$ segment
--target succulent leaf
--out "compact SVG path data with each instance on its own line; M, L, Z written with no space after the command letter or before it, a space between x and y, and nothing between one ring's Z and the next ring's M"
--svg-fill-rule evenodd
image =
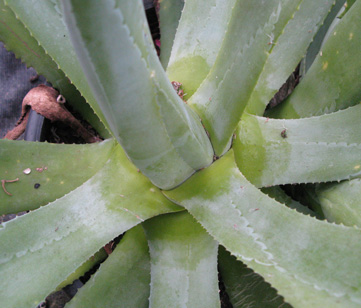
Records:
M277 294L277 291L268 284L264 280L261 276L255 273L244 264L231 255L224 247L219 246L219 267L220 273L225 285L227 293L234 308L251 307L274 308L278 307L289 308L293 307L284 302L283 298Z
M197 115L180 99L167 78L154 50L141 1L121 1L88 1L86 8L80 1L64 1L65 17L76 50L86 75L101 108L105 115L113 133L135 165L156 185L164 189L169 189L181 183L197 170L210 164L213 157L213 149Z
M4 182L3 187L0 191L1 196L0 211L1 214L13 213L35 209L65 195L85 182L99 171L106 163L114 149L115 145L114 140L108 140L101 143L84 145L70 145L4 140L0 140L0 173L2 181L18 179L18 181L11 183ZM13 195L11 196L5 193L7 192Z
M328 221L332 222L341 223L348 226L356 226L361 229L361 206L360 202L361 198L361 179L354 179L349 181L344 181L340 183L328 183L317 185L315 191L323 211Z
M261 189L262 192L266 194L280 203L284 204L289 207L289 208L294 209L301 213L312 216L315 216L315 213L307 207L299 202L295 200L294 200L289 196L278 186L275 186L271 187L265 187Z
M85 262L66 278L63 282L59 284L55 290L55 292L62 290L62 289L71 284L74 283L75 280L79 279L94 268L94 267L98 265L106 259L108 255L104 248L102 248L98 251Z
M92 256L113 239L127 231L116 249L69 305L73 307L220 307L217 274L217 253L220 242L219 269L234 307L257 305L263 307L293 306L298 307L359 307L361 303L361 232L359 215L361 138L359 133L360 103L360 29L361 0L346 1L351 6L336 27L334 18L344 0L266 0L208 0L160 0L164 51L160 62L154 49L141 0L90 0L85 4L79 0L0 0L0 36L8 46L70 95L83 95L115 138L98 144L86 145L55 145L0 140L0 166L1 182L0 211L8 213L26 210L30 212L0 226L0 299L5 308L34 307L51 292L72 281L93 264ZM306 65L314 61L293 94L282 104L266 113L276 117L317 117L294 120L278 120L261 117L268 102L295 68L306 52ZM286 183L308 183L291 187L302 192L299 203L289 197L278 186L256 188ZM186 103L173 88L168 77L184 83ZM350 179L339 184L328 181ZM68 76L79 91L68 83ZM314 57L322 42L321 53ZM154 184L169 191L161 192ZM205 130L209 130L211 143Z
M238 129L234 147L237 164L244 175L257 187L261 187L293 183L309 183L342 180L361 176L361 138L359 121L361 114L361 104L327 115L302 119L278 120L244 114Z
M250 97L248 101L246 111L252 114L263 115L265 109L270 100L279 89L301 60L306 52L307 48L332 8L333 8L335 1L325 1L322 6L312 1L301 1L295 11L291 12L290 17L279 33L277 27L281 28L280 21L275 24L274 39L271 34L270 43L272 47L270 51ZM293 40L296 36L298 40Z
M178 27L180 17L181 17L184 5L184 0L161 0L159 4L159 22L161 38L161 49L160 58L163 68L166 69L168 65L176 32Z
M332 34L324 44L320 52L305 76L295 90L284 103L269 111L268 116L279 118L294 118L314 116L329 113L355 105L359 103L361 99L361 93L358 86L361 82L361 73L359 69L361 65L361 59L359 49L361 45L361 34L359 30L361 27L361 1L357 1L350 9L333 30Z
M227 31L228 24L237 0L210 0L202 2L195 0L186 0L175 37L167 69L168 77L172 80L182 83L186 101L190 98L208 74L214 63L221 47L225 32Z
M336 18L341 10L345 3L345 0L336 0L335 4L319 29L312 42L308 48L305 56L302 60L300 64L300 76L304 76L310 67L317 56L327 35L329 30L333 27L336 22L338 22L338 18Z
M197 173L192 178L176 189L165 193L167 197L185 207L217 241L240 260L262 275L264 279L272 284L286 300L296 307L358 307L361 302L361 272L357 269L361 267L361 260L359 256L361 252L361 230L353 228L330 224L302 214L283 205L265 195L248 182L239 171L234 161L233 151L229 151L225 156L218 160L208 168Z
M148 300L150 292L150 261L147 241L142 227L139 225L127 231L121 241L107 259L100 267L96 274L92 276L85 286L81 288L75 296L66 307L70 308L87 307L91 308L106 307L112 307L127 308L131 307L144 308L148 307Z
M194 219L188 212L183 212L166 215L161 215L145 222L144 226L150 249L151 265L151 284L150 307L207 307L211 308L220 306L218 291L217 260L218 244Z
M315 33L333 5L333 1L327 1L321 6L313 0L297 1L277 1L262 2L262 10L259 9L261 1L238 1L233 12L223 44L214 66L207 77L197 91L188 102L192 106L197 110L210 134L210 138L217 155L221 155L228 150L228 143L244 110L255 114L262 115L267 104L295 68L303 56ZM242 29L242 35L239 35L239 29ZM297 41L293 39L296 35Z
M62 282L86 260L111 240L125 231L153 216L169 212L182 210L165 199L155 187L132 165L118 146L113 156L104 167L89 180L73 191L61 198L28 214L19 217L2 225L0 229L0 295L3 307L32 307L38 303ZM23 295L18 296L19 292Z

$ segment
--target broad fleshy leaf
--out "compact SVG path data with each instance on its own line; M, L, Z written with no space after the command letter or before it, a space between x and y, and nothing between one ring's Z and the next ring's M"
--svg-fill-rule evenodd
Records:
M4 181L2 189L0 189L1 200L0 205L0 214L15 213L35 209L65 195L84 183L104 166L113 151L116 144L114 140L109 140L99 143L84 145L73 145L42 143L22 141L0 140L0 176L2 181ZM5 182L15 180L19 179L14 182Z
M245 114L238 128L234 148L237 164L244 175L257 187L261 187L293 183L308 183L332 181L337 181L361 176L361 131L359 121L361 114L361 104L349 108L330 114L315 117L293 120L278 120L254 116Z
M169 62L167 69L167 73L170 79L182 83L184 92L184 97L187 101L198 88L201 83L206 77L214 64L220 49L235 5L238 0L209 0L205 1L191 0L186 0L175 37Z
M359 68L361 65L360 49L361 43L361 35L360 31L361 25L361 0L356 2L333 30L332 34L324 44L320 52L305 76L292 94L286 101L275 108L270 110L268 114L270 117L285 118L292 118L307 117L315 115L320 115L333 112L359 103L361 99L361 92L359 86L361 82L361 72Z
M325 39L328 34L328 30L330 30L338 20L337 16L344 5L346 0L335 0L335 4L315 36L312 42L308 48L305 56L302 60L300 64L300 76L304 76L310 67L317 56Z
M127 232L115 249L109 256L99 269L79 291L65 308L76 308L85 307L90 308L109 307L127 308L131 307L140 308L147 308L150 291L150 261L147 241L142 227L138 225Z
M168 197L187 209L217 241L240 260L260 274L278 290L285 300L295 307L358 307L361 303L361 230L320 221L288 208L265 195L247 181L239 171L234 161L232 150L208 168L199 172L178 188L165 193Z
M151 283L150 306L155 308L162 307L193 307L191 308L204 307L211 308L220 306L218 291L217 257L218 251L218 244L186 211L167 215L161 215L145 222L144 226L150 249L151 265Z
M169 189L181 183L197 170L210 164L213 157L213 149L197 115L180 99L167 78L154 49L141 1L88 1L85 7L81 1L64 1L65 17L72 40L85 73L101 109L104 113L113 133L135 165L156 185L164 189Z
M161 49L160 58L163 68L166 69L168 65L169 60L175 36L184 5L184 0L160 0L159 3L159 22L161 38Z
M80 278L95 267L97 265L98 265L105 260L108 256L108 255L104 248L103 247L98 251L86 261L72 273L61 283L56 287L55 291L59 291L69 285L73 283L75 280Z
M285 303L282 297L277 294L277 290L273 288L259 275L255 273L243 263L239 261L221 246L219 246L219 268L222 279L225 285L227 294L232 304L233 308L253 307L272 308L292 308L289 304Z
M262 115L267 104L293 71L305 53L308 46L320 25L333 5L334 1L324 1L322 6L313 0L295 1L283 0L285 1L270 0L268 1L237 1L219 55L212 70L188 103L198 111L210 136L216 154L220 155L228 150L228 144L246 106L248 112Z
M132 165L119 146L111 159L101 170L85 183L67 195L30 213L3 224L0 228L0 297L2 301L1 305L6 308L14 307L34 307L61 283L85 261L103 246L118 235L149 218L159 214L177 211L181 209L165 199L155 187Z
M361 179L354 179L349 181L344 181L340 183L330 183L317 185L315 191L323 211L328 221L339 223L349 226L356 226L361 229Z

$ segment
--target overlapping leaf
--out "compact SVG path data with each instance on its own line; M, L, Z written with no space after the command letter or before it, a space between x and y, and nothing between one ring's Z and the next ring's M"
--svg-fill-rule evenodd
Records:
M277 120L248 115L244 115L239 127L234 145L235 153L238 166L243 173L254 185L261 187L292 183L307 183L331 181L347 179L361 175L361 134L359 122L361 114L361 104L348 109L327 115L316 117L294 120Z
M75 83L126 150L127 154L152 181L165 188L172 188L212 160L212 149L197 116L177 97L156 58L140 1L88 1L86 6L80 1L64 0L66 16L78 52L98 102L95 101L76 60L63 23L58 1L5 1L21 19L23 24ZM21 174L19 182L3 184L15 195L20 195L19 188L34 192L33 179L47 190L39 205L58 197L43 182L48 174L55 180L58 170L67 171L64 149L70 149L70 156L82 155L81 164L72 166L72 171L81 170L93 152L95 161L59 194L66 196L0 227L0 296L5 307L35 306L108 241L154 215L182 210L165 199L130 163L120 149L109 142L103 146L61 147L46 164L48 173L35 173L33 168L43 168L44 155L57 147L36 144L31 147L32 176ZM178 188L166 193L170 198L186 207L211 235L239 259L262 275L295 307L358 307L361 303L361 234L359 229L319 221L290 209L261 193L240 174L230 152L209 168L196 174ZM267 103L297 64L315 33L335 1L327 0L321 5L312 0L237 1L234 9L231 1L208 1L206 10L195 1L188 0L188 14L183 14L174 52L181 61L182 30L190 44L184 51L197 53L209 61L199 72L195 88L208 72L220 50L215 66L190 102L201 114L218 154L226 151L232 134L245 108L252 113L261 114ZM280 183L318 181L359 176L359 138L357 134L357 119L360 108L356 107L333 115L297 121L280 121L246 115L242 119L240 133L234 150L247 158L238 162L245 175L259 186ZM186 213L159 216L145 223L151 254L151 305L155 307L182 304L192 306L218 307L216 276L216 242ZM144 238L137 227L127 235L125 240L71 306L82 306L89 295L90 306L113 305L122 301L125 306L147 306L146 297L149 291ZM324 48L314 65L326 73L308 77L315 86L317 78L322 78L321 89L312 101L325 99L329 112L354 103L360 98L355 85L359 79L357 50L360 36L356 34L361 1L356 1ZM333 207L345 202L346 208L326 213L330 221L346 215L350 226L356 223L350 219L355 208L352 200L358 197L358 185L349 189L347 196L337 190L342 184L335 186L336 199L331 186L319 186L316 194L326 210L330 199ZM5 180L17 176L29 161L23 153L16 158L23 145L4 142L0 152L0 159L5 161L12 155L12 163L2 169ZM222 42L221 32L228 27L224 42L207 50L196 50L212 35L201 27L192 33L188 30L198 23L215 29L215 41ZM107 288L111 278L115 278L117 286L125 281L141 291L138 297L132 295L132 287L122 294ZM294 94L295 105L300 106L307 87L300 85L300 94ZM133 280L125 275L111 277L116 268L130 272ZM139 273L133 263L137 255L144 266ZM319 166L299 169L298 161ZM206 19L192 20L193 13L200 12ZM278 160L279 155L287 161L286 172ZM328 51L332 50L350 57L345 60ZM215 13L222 26L209 20ZM276 190L275 198L290 202ZM58 159L57 170L48 168ZM267 286L266 297L275 293ZM344 75L335 77L338 67ZM185 67L193 63L185 61L180 64ZM353 68L347 59L356 60ZM103 301L102 295L108 291L109 296ZM230 9L216 12L221 6ZM203 65L198 57L194 63ZM336 161L341 154L344 161ZM265 159L270 154L272 163Z
M271 287L268 283L266 283L262 277L255 273L244 264L231 255L224 247L220 246L219 249L219 266L220 272L233 308L252 307L273 308L277 307L290 308L289 304L285 303L282 297L278 295L276 290Z
M167 69L167 73L170 79L182 83L185 94L184 99L189 99L206 77L213 65L219 52L235 5L237 0L211 0L205 1L187 0L184 6L175 37L169 62Z
M333 112L359 103L361 99L361 92L359 88L361 81L361 73L359 69L361 65L361 59L359 49L361 45L361 34L359 30L361 26L361 0L356 2L333 30L332 34L324 44L320 52L305 76L292 94L285 102L269 112L268 115L272 117L283 118L291 118L308 117L314 115L320 115Z
M65 15L73 43L85 73L100 106L105 115L113 133L136 166L158 186L165 189L178 185L197 170L211 163L213 152L208 138L196 114L191 111L177 95L167 78L154 50L141 1L110 1L88 1L85 7L81 1L64 1Z
M167 201L160 193L143 175L139 174L119 147L110 161L93 177L78 188L67 195L35 211L4 224L0 229L0 295L3 307L34 307L52 291L84 262L103 246L118 235L147 219L158 214L176 211L180 208Z
M358 307L361 302L361 260L359 256L361 252L361 231L357 229L328 223L320 221L287 208L262 193L247 181L238 170L235 164L232 151L223 157L208 168L196 174L189 180L177 189L165 193L168 197L185 207L207 230L215 239L234 255L261 275L276 288L286 301L297 307Z
M104 307L112 307L127 308L131 307L144 308L148 307L148 300L150 292L150 264L148 246L142 227L139 225L128 231L116 248L97 272L78 292L72 301L65 306L71 308L86 307L93 308Z
M151 264L151 284L150 307L206 307L210 308L215 307L220 307L218 292L217 259L218 243L186 212L158 216L144 223L144 225L150 248Z
M300 64L299 75L304 76L310 67L317 56L328 33L331 28L339 21L337 16L345 4L345 0L335 0L335 4L322 25L319 29L312 42L308 48L307 52L305 56L302 60Z
M175 36L184 5L184 0L162 0L159 9L159 22L161 38L161 51L160 58L163 68L165 69L167 68Z
M82 184L99 171L106 163L114 149L115 144L114 140L109 140L98 144L80 145L74 145L54 144L20 141L0 140L0 176L2 181L12 181L18 179L14 182L4 183L0 193L1 197L0 208L0 214L13 213L35 209L65 195Z
M265 108L269 101L282 85L301 60L318 28L333 5L333 1L325 1L322 6L312 0L298 1L272 1L267 2L257 1L237 1L218 57L211 71L197 91L188 102L198 111L209 133L214 148L217 155L224 153L228 148L229 141L246 106L248 112L262 115Z
M344 181L340 183L330 183L317 185L315 192L317 196L323 211L328 221L339 223L349 226L356 226L361 228L361 179L355 179L348 181Z
M301 213L312 216L315 216L315 213L307 207L299 202L295 200L294 200L289 196L278 186L273 186L271 187L266 187L261 189L262 192L268 195L268 196L285 205L292 209L294 209Z

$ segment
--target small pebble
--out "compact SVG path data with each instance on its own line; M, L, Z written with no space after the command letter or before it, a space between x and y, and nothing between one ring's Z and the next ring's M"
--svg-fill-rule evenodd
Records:
M37 189L41 186L39 185L41 184L37 183L35 185L34 183L34 188Z
M27 175L31 173L31 169L30 168L26 168L27 169L23 170L23 173Z

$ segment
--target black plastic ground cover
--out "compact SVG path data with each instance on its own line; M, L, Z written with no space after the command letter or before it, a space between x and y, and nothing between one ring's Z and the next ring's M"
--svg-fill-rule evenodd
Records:
M13 53L7 51L2 43L0 41L0 138L3 138L7 132L13 128L17 122L21 114L21 104L24 97L30 89L39 85L40 84L45 84L45 78L37 75L36 71L32 68L26 68L26 65L18 59L16 59Z

